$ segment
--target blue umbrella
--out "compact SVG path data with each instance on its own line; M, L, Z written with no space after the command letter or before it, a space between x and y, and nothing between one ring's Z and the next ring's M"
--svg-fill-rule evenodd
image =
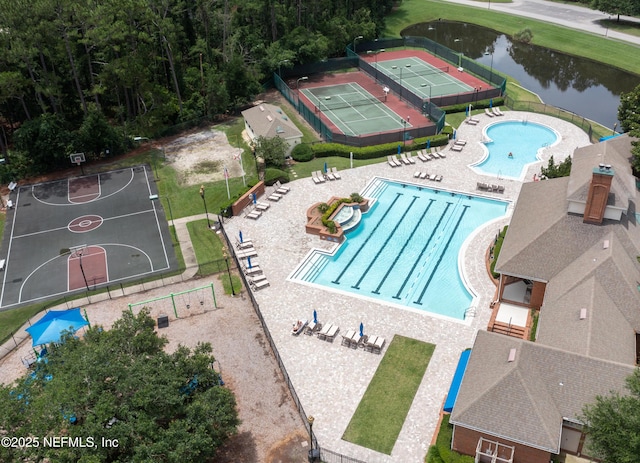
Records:
M313 315L313 323L316 324L317 324L317 313L315 309L314 308Z
M490 108L492 108L493 102L492 98L491 100L490 98Z
M428 139L427 142L426 148L429 149L430 149L430 139Z
M62 331L68 331L75 332L81 327L89 325L88 321L84 319L80 312L80 308L58 311L52 310L47 313L37 322L26 330L32 337L32 346L36 346L56 342L60 342Z
M364 327L362 322L361 321L359 328L360 333L359 333L362 338L364 335Z
M398 146L397 153L400 154L401 152L401 145L399 144Z
M453 138L455 141L457 133L455 129L454 129L453 134Z
M324 164L324 171L326 174L328 170L328 166L326 162Z
M239 231L239 239L242 244L243 241L243 236L242 231Z
M248 268L252 268L252 266L251 262L250 257L247 257L247 264Z
M253 204L256 204L257 202L257 197L256 193L252 193Z
M468 105L465 109L465 115L466 117L469 116L469 109Z

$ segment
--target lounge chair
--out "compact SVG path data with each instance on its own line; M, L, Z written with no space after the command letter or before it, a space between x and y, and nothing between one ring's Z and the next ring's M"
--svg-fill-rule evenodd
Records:
M249 249L240 250L236 253L236 257L239 259L257 256L257 251L253 248L247 248Z
M256 220L260 217L262 213L259 211L255 210L250 213L246 215L246 217L251 219Z
M267 210L270 206L270 204L266 202L257 201L256 203L256 207L260 207L267 208Z
M253 247L253 243L251 239L244 239L242 242L238 241L236 241L236 248L240 249L244 249L248 248Z
M412 163L408 160L406 153L401 153L400 156L401 156L401 160L404 164L408 165Z
M442 158L446 158L446 156L442 150L438 149L437 152L441 159Z
M323 182L317 177L317 175L315 171L314 170L311 175L312 175L312 179L315 184L318 184Z
M334 339L339 331L339 327L336 325L332 325L330 329L328 330L323 339L326 341L331 341L332 343Z
M247 267L244 268L243 272L248 276L253 275L257 275L262 273L262 269L257 265L252 265L252 267L251 268Z
M421 172L420 177L420 179L424 179L428 178L429 174L425 171L426 172Z
M336 178L333 174L329 168L325 174L324 172L325 177L331 181L336 180Z
M324 325L320 331L318 333L318 338L320 339L324 339L326 336L328 332L332 327L333 325L329 323L325 325Z
M316 176L320 183L324 183L326 180L324 176L321 172L322 171L316 171Z
M364 339L365 341L365 335L361 336L358 329L357 329L351 338L350 344L349 348L350 347L354 349L358 349L357 348Z
M397 167L396 162L391 158L393 157L389 155L388 158L388 164L393 168Z
M439 159L441 157L439 152L437 151L435 147L434 147L432 148L431 149L431 156L435 159Z
M390 157L393 162L394 162L396 166L402 166L403 164L399 158L395 155L391 155Z
M434 180L438 182L441 182L443 180L443 176L441 175L436 175L435 179Z
M380 354L382 349L383 348L385 343L385 339L379 336L378 336L375 341L374 345L373 352L376 353Z
M471 118L468 119L464 122L470 125L476 125L480 122L478 120Z
M497 116L503 116L504 114L500 109L499 107L493 107L493 113Z
M431 159L424 155L425 150L421 150L418 154L417 156L421 161L426 162L431 161L429 160Z
M341 344L349 347L352 341L353 336L357 335L355 330L348 330L345 335L342 335L342 340Z
M255 208L257 210L263 212L267 210L270 206L269 204L260 204L256 203Z
M371 352L375 346L375 341L377 340L377 336L369 336L367 340L364 345L365 350Z
M436 181L437 177L437 175L435 174L430 174L428 177L429 180Z
M464 146L463 145L459 145L453 144L452 146L451 144L450 150L459 152L463 150Z
M495 116L492 111L489 110L489 108L484 108L485 112L486 115L492 118Z
M421 171L415 171L413 176L415 177L413 178L419 178L421 174Z
M249 281L250 286L255 290L259 290L269 286L269 284L268 280L264 279L265 280L257 281L258 282Z
M331 170L332 173L336 179L341 179L341 175L338 172L336 167L332 167Z
M411 164L415 164L415 159L413 157L411 152L408 152L406 155L406 157Z
M305 330L305 334L309 335L313 335L316 331L318 331L322 329L322 325L321 323L317 323L312 321L307 326Z
M277 193L272 193L271 195L267 197L268 200L276 202L280 200L282 197L282 195Z
M303 331L306 327L308 324L308 320L298 320L297 322L293 324L292 331L292 335L296 336L303 332Z
M488 185L485 183L481 182L477 182L477 189L483 190L487 190L488 189Z
M454 145L457 145L464 146L468 143L466 142L468 141L459 139L454 141Z
M284 186L279 182L281 181L278 181L274 184L276 193L283 194L285 194L289 192L290 191L290 187L286 186Z
M260 275L259 275L249 278L248 281L252 283L256 283L267 279L266 275L262 274Z
M504 193L505 189L506 188L502 185L499 185L497 191L500 193Z

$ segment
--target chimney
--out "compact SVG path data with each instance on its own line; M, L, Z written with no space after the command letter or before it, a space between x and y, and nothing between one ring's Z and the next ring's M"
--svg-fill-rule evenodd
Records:
M614 172L611 165L599 164L599 166L593 169L592 179L590 185L583 219L583 223L601 224L603 220L605 212Z

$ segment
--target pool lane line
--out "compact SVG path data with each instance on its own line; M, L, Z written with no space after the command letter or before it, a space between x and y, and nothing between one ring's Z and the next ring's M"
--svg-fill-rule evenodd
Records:
M402 215L391 230L389 234L384 242L380 247L378 251L373 258L355 285L350 286L355 289L360 289L360 284L365 278L368 273L371 269L382 252L386 248L389 241L394 235L396 231L399 226L404 220L407 215L413 206L416 200L421 198L418 196L413 196L413 198L408 206Z
M436 233L440 228L440 226L448 211L448 210L454 203L447 201L445 208L442 212L439 218L437 223L433 229L430 235L418 256L416 258L413 264L409 273L402 284L395 296L391 296L395 299L401 299L400 295L407 283L410 277L413 273L421 259L424 254L427 250Z
M429 285L435 273L443 258L445 253L453 238L460 224L470 205L464 205L463 210L458 219L455 226L450 234L448 239L429 277L423 288L417 301L414 301L415 304L422 305L422 300Z
M400 250L397 254L395 258L376 288L372 293L379 295L380 294L379 290L384 284L394 267L400 258L405 249L411 241L422 223L425 217L432 205L436 200L430 198L429 203L416 224ZM408 279L412 272L410 272L402 286L403 288L406 283L407 278Z
M389 206L379 221L369 235L364 241L359 248L340 273L336 279L331 282L334 284L340 284L339 281L347 270L351 265L360 252L375 233L378 228L384 221L384 219L391 210L395 204L400 198L404 193L396 193L396 197Z

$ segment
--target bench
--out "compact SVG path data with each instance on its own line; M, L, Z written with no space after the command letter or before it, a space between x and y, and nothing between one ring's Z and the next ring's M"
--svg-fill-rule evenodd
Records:
M6 263L6 259L1 259L0 262L0 271L4 270Z
M8 200L7 203L7 209L12 209L14 205L12 200Z

